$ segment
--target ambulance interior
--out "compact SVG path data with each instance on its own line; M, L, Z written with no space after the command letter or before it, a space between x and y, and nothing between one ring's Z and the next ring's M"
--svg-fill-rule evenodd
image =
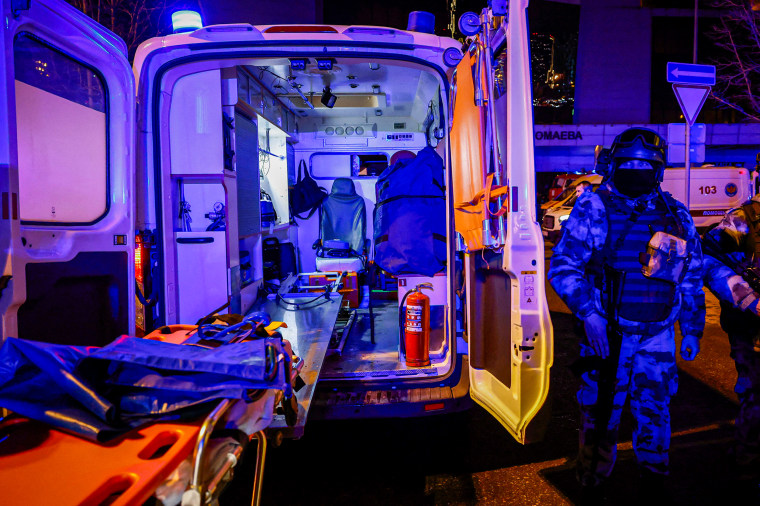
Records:
M411 62L360 58L291 58L281 57L189 63L176 68L165 79L172 84L168 107L162 107L162 155L165 219L164 243L175 245L174 259L166 258L166 283L176 283L176 322L191 323L230 301L225 311L246 313L256 310L264 300L275 301L286 311L307 313L324 291L333 290L342 294L342 306L333 324L316 329L331 336L320 378L339 380L416 379L446 375L451 367L459 304L454 288L454 253L451 238L449 175L445 115L448 90L441 75L426 65ZM371 267L376 255L374 237L377 178L398 158L411 164L415 155L428 146L440 156L446 209L438 218L446 232L444 258L436 274L407 273L396 275ZM433 290L422 290L430 299L429 366L408 365L400 345L404 320L399 308L404 295L421 283L432 283ZM299 165L305 166L318 185L330 193L318 211L304 220L290 215L288 191L299 179ZM364 234L363 247L352 247L348 258L323 259L325 242L349 238L323 237L326 218L339 221L325 227L345 230L349 219L351 235ZM306 303L295 303L285 295L298 293ZM333 198L339 216L327 216Z

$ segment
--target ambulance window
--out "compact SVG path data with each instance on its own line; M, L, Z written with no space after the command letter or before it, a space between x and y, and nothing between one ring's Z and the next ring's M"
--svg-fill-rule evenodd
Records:
M313 177L319 179L332 179L340 177L356 178L373 177L378 177L388 166L388 156L382 153L362 154L345 154L323 153L315 153L310 160L310 172Z
M54 49L30 34L22 33L14 40L14 60L21 219L26 222L38 222L50 224L88 224L96 221L107 212L108 191L107 144L107 93L102 77L86 65Z

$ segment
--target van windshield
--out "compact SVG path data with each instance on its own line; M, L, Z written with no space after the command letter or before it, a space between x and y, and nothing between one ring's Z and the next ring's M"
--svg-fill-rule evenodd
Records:
M553 199L554 201L561 202L568 198L569 196L575 192L575 187L567 187L563 192Z
M577 186L568 189L574 193L571 198L570 198L562 205L565 207L573 207L577 200L580 194L577 191ZM599 186L597 183L592 185L588 185L585 191L595 191Z

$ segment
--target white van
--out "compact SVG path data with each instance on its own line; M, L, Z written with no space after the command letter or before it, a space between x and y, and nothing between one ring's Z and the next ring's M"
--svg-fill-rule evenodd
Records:
M1 0L5 28L0 39L0 192L2 199L0 226L2 339L19 337L57 343L102 346L121 334L143 333L164 325L193 322L212 311L244 313L263 309L289 325L282 332L305 362L297 426L286 430L282 417L273 423L291 436L300 437L310 408L322 417L419 416L467 407L468 391L522 443L537 438L534 421L547 395L552 353L552 333L544 287L543 243L536 219L526 2L509 2L508 12L469 15L472 44L463 56L458 42L428 33L367 26L233 24L200 28L143 42L130 69L122 40L60 0L35 0L32 5ZM371 241L376 176L398 151L417 151L432 145L444 160L446 207L446 268L431 279L440 316L429 367L409 368L399 351L399 297L420 280L395 279L380 299L373 294L374 326L367 307L344 307L354 280L343 279L343 293L329 292L319 307L304 305L314 270L319 217L292 221L287 196L301 161L328 192L338 177L350 180L366 207L367 237ZM464 251L459 245L452 188L474 197L492 166L500 170L496 180L509 181L510 195L506 214L483 220L484 249ZM264 249L270 237L293 246L302 283L268 296L261 291L265 275ZM451 142L450 130L458 127L455 112L470 109L489 121L471 141ZM277 217L261 218L262 192L266 192ZM486 146L500 146L495 164L482 157ZM494 55L501 78L490 71Z
M741 205L752 197L754 184L748 169L739 167L720 167L705 166L692 168L690 178L690 213L699 232L719 223L726 211ZM570 213L577 198L575 193L568 193L564 200L547 209L542 219L542 232L544 237L555 244L561 235L562 228ZM666 168L661 186L662 190L670 193L681 202L685 202L685 168ZM601 181L601 176L597 176L596 187Z
M556 243L560 236L564 223L569 217L571 211L579 195L585 191L594 191L601 183L603 178L599 175L592 175L576 180L574 185L567 189L554 204L546 209L542 218L542 233L545 238L550 241Z
M740 206L752 197L755 184L753 177L747 168L726 166L715 167L709 166L692 167L690 171L690 212L696 226L700 231L720 222L726 211ZM665 191L670 192L678 201L685 202L685 168L667 168L661 188Z
M595 184L599 184L602 180L602 176L595 174L586 174L578 177L572 180L570 184L560 193L554 198L545 202L541 206L541 208L544 213L549 209L560 206L565 202L575 193L578 186L584 183Z

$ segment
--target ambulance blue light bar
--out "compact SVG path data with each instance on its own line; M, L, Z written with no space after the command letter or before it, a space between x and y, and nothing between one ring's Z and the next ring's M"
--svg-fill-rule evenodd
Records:
M204 27L201 16L199 12L187 10L173 12L171 17L173 32L177 33L193 31Z

